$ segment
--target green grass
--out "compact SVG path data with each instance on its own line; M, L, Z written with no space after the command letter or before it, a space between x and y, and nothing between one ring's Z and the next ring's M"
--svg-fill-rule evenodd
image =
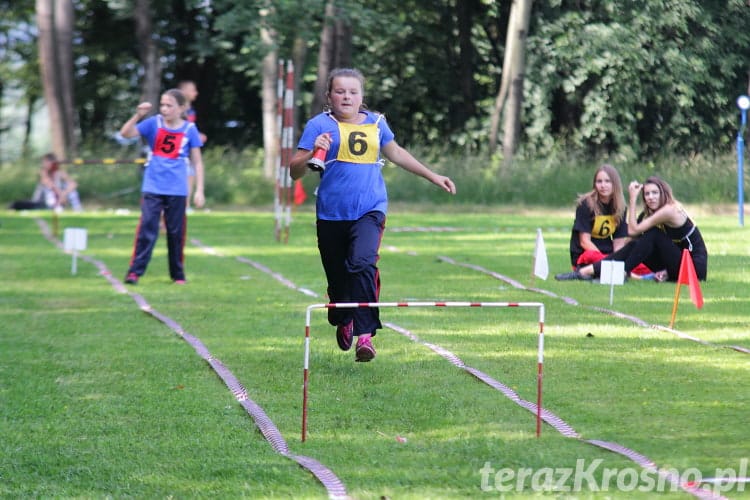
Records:
M388 328L374 338L378 354L373 363L353 363L353 353L339 352L322 310L312 312L308 441L300 443L302 367L305 307L324 300L325 281L315 243L314 215L308 207L295 214L288 245L273 240L273 216L266 211L197 213L189 218L189 235L221 254L214 255L195 245L187 246L187 287L177 287L169 282L164 238L160 239L146 275L133 290L204 343L212 354L232 371L281 432L293 453L312 457L333 471L354 498L498 498L493 471L483 492L481 470L562 468L602 461L594 476L600 485L604 468L642 470L627 458L561 435L547 424L537 440L533 415L425 347ZM186 342L164 325L141 311L131 297L116 291L94 266L78 258L78 274L71 276L71 258L44 238L34 218L50 221L49 212L22 214L3 212L0 221L0 497L273 498L326 498L326 491L311 474L274 451L220 379ZM423 300L542 301L545 305L544 406L571 425L585 439L613 441L643 454L660 466L683 472L695 467L706 478L720 469L739 469L748 456L749 356L721 346L750 346L747 330L750 236L732 214L695 213L710 252L709 281L703 284L705 307L697 311L683 289L675 329L710 343L705 345L595 311L596 307L618 310L657 326L669 324L675 285L633 281L615 289L613 306L609 305L609 287L594 284L535 280L534 286L577 300L578 306L513 286L486 274L441 260L442 256L490 270L531 286L530 267L537 226L543 230L552 272L567 270L570 212L557 211L393 206L383 243L380 263L383 301ZM381 319L407 329L423 341L438 345L532 401L536 401L537 317L533 309L400 309L382 309ZM86 255L103 262L118 280L125 275L138 213L63 213L58 227L84 227L89 231ZM506 497L651 498L654 492L618 491L612 479L609 491L535 492L528 479L522 492L505 493ZM237 259L245 257L320 295L314 299ZM723 493L732 498L748 498L747 487ZM452 228L444 232L398 230L417 227ZM689 498L684 492L665 496Z

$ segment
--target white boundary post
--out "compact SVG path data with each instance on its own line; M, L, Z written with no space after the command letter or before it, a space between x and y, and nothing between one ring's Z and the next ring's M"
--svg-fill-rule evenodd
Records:
M293 154L294 124L294 68L292 60L287 61L283 109L283 127L281 139L282 173L282 190L284 218L284 243L288 243L291 223L291 209L293 202L292 188L293 184L290 174L290 164Z
M545 312L544 304L539 302L470 302L456 301L454 302L383 302L361 303L323 303L310 305L306 308L303 372L303 392L301 441L305 443L307 435L307 416L309 381L310 335L311 314L313 310L318 309L376 307L380 308L389 307L475 307L502 308L525 307L538 308L539 333L538 338L537 395L536 436L540 437L541 427L544 336L544 318Z
M284 61L279 59L277 71L277 98L276 131L278 134L278 148L276 162L276 175L274 191L274 208L275 230L275 237L277 241L281 241L282 221L282 185L283 179L282 175L283 169L283 137L284 133L283 114L284 84Z
M64 240L63 247L66 252L72 252L71 274L75 275L77 272L77 262L78 252L81 251L86 250L87 244L87 230L83 228L66 228L64 231Z

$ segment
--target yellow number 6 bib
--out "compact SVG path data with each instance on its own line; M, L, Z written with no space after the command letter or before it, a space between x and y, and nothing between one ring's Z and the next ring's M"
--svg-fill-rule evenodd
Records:
M591 234L593 238L603 239L612 237L616 227L613 215L601 215L595 217Z
M378 161L379 141L379 132L377 124L373 123L369 124L352 124L339 122L338 124L341 143L338 151L337 160L352 163L369 164L373 164Z

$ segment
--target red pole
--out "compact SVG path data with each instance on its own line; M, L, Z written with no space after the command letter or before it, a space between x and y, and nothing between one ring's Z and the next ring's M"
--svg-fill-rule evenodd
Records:
M282 169L283 127L283 94L284 88L283 84L284 64L283 60L279 60L278 64L277 73L277 131L279 139L279 149L277 155L277 168L274 197L275 239L280 242L281 232L281 221L282 217L281 198L281 175Z
M282 158L285 200L285 236L284 243L288 242L291 220L291 208L293 201L293 196L292 181L289 170L289 165L292 155L294 128L294 67L292 61L288 59L286 73L286 85L284 97L284 129L282 149L283 158Z

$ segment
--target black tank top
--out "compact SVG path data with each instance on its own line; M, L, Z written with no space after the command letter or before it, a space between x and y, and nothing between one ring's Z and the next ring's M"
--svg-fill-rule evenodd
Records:
M682 226L676 228L664 226L665 233L674 241L674 243L683 249L687 249L693 254L706 254L707 252L702 236L698 228L688 216L685 222Z

